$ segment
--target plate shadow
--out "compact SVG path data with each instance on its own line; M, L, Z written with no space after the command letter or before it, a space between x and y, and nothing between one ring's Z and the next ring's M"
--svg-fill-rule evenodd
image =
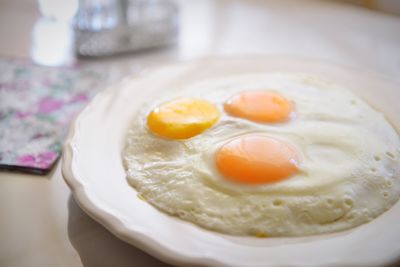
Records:
M119 239L85 213L77 204L70 194L68 202L68 208L69 212L68 219L68 236L71 243L80 256L83 267L107 267L111 266L126 267L143 267L147 266L158 267L168 267L171 265L164 263L133 246Z

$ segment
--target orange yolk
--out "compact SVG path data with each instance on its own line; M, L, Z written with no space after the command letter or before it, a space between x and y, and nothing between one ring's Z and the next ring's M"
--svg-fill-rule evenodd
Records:
M234 96L224 104L224 108L226 112L233 116L242 118L257 122L267 122L272 123L281 122L287 120L292 110L292 105L288 100L278 93L270 91L245 91Z
M246 136L238 137L223 145L216 154L215 160L217 168L222 175L227 179L236 182L248 184L259 184L276 182L289 177L297 172L297 167L298 161L296 153L293 148L284 142L270 137L254 135L248 135Z
M201 133L213 125L219 118L220 114L216 107L212 104L204 100L192 98L181 98L162 104L151 111L147 118L147 126L154 134L171 139L184 139L192 137Z

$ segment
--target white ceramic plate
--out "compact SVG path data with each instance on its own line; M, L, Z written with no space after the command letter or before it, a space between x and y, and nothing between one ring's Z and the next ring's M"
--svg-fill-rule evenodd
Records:
M121 158L126 131L131 117L140 103L149 95L204 79L245 73L298 72L316 74L350 88L378 109L384 112L395 126L400 126L400 110L398 103L400 96L400 86L384 77L365 71L346 68L330 64L306 60L271 57L246 57L226 59L207 59L168 66L147 72L137 77L127 79L98 95L94 99L81 113L72 125L63 153L63 175L71 189L76 200L87 213L121 239L168 263L183 266L347 266L383 266L400 263L400 203L373 221L349 231L334 234L300 238L270 238L262 239L224 235L202 229L192 224L164 214L138 198L134 189L127 184Z

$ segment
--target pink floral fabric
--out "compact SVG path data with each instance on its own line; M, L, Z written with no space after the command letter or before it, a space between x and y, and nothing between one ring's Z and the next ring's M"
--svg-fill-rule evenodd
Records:
M60 155L63 139L66 133L70 120L87 102L94 94L104 87L104 69L86 66L78 66L66 68L55 68L36 66L29 62L17 60L0 58L0 168L4 169L19 170L37 173L45 173L49 171Z

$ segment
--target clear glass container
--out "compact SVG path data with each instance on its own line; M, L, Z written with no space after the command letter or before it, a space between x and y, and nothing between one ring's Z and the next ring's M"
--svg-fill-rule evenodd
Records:
M173 44L176 40L178 29L178 11L177 7L173 2L166 0L81 0L79 3L79 9L74 21L74 25L76 45L76 51L78 55L87 56L104 56L127 52L160 47Z

